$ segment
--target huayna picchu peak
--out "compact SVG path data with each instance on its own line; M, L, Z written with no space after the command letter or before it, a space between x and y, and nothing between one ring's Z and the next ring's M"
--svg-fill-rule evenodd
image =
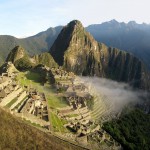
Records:
M80 21L74 20L75 21L71 21L68 25L64 27L58 36L56 40L52 46L50 50L50 52L54 59L59 65L63 66L66 70L71 71L77 74L77 75L92 76L104 77L119 81L127 82L136 87L140 88L147 89L150 87L149 80L149 74L146 70L143 63L137 58L131 54L116 48L107 47L106 45L102 43L98 43L93 37L92 35L85 30Z

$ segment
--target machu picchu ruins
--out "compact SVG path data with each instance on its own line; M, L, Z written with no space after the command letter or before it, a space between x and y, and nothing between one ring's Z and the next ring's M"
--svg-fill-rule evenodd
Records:
M71 137L71 140L87 146L92 137L94 137L92 141L98 142L94 139L99 139L99 143L104 142L107 146L108 142L110 146L114 147L117 145L119 149L120 145L115 143L117 142L109 139L113 139L107 133L103 131L100 124L92 117L92 106L94 102L95 97L90 93L89 89L80 78L73 73L65 71L61 67L55 68L51 68L41 65L37 67L31 72L39 78L41 76L37 75L37 71L42 74L42 78L40 78L40 86L34 86L33 83L38 81L31 81L34 79L28 79L29 71L23 73L23 74L18 71L11 62L8 62L3 69L4 70L0 77L0 106L4 109L9 110L12 114L25 120L30 122L35 125L40 127L49 132L57 134L64 138L68 138ZM49 94L47 90L51 87L53 91L52 95L59 99L63 104L65 101L65 106L63 107L56 106L54 107L49 104ZM60 128L54 123L56 118L62 122ZM45 88L44 91L37 88Z

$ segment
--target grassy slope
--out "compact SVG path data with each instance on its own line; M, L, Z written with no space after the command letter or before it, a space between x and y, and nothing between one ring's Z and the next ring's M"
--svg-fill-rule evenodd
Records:
M68 132L66 128L63 126L66 122L66 121L61 119L53 112L51 112L50 115L50 121L52 125L52 130L56 132L65 133L63 132Z
M19 119L14 117L8 113L0 109L0 150L23 150L61 150L66 150L81 149L80 147L74 146L59 139L51 135L49 135L39 130L24 123Z

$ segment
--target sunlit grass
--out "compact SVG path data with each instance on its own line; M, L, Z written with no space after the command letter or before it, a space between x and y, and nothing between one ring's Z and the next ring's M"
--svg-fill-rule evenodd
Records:
M56 89L48 84L45 84L44 86L39 82L41 82L41 78L39 74L34 72L20 72L17 77L17 79L22 86L28 86L34 88L40 92L41 92L45 93L46 99L47 97L48 105L49 107L56 108L60 108L68 106L68 105L65 99L62 98L57 95L56 90Z
M55 87L51 86L48 84L41 85L41 78L39 74L34 72L22 72L18 74L17 79L22 86L28 86L32 88L34 88L39 92L41 92L45 94L48 104L49 109L57 110L57 108L62 108L68 106L67 101L63 98L57 95L57 93ZM50 121L53 129L52 130L56 132L60 132L63 133L68 131L63 125L67 123L66 121L58 117L56 113L55 112L51 112L50 115Z
M67 123L65 120L59 118L54 112L50 112L50 121L52 124L53 131L58 132L62 132L60 133L67 132L68 131L63 125Z
M8 103L5 107L6 108L10 108L17 100L17 98L14 98L13 100Z

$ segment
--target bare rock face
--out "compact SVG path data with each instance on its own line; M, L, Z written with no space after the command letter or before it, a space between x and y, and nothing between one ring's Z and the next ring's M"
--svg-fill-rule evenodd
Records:
M136 87L140 88L147 89L150 87L149 79L149 74L146 70L142 62L131 54L120 50L115 48L108 47L102 43L98 43L88 32L86 32L80 21L74 20L64 27L56 40L50 50L50 52L54 59L59 65L63 66L66 70L71 71L77 74L78 75L93 76L104 77L119 81L127 82Z

